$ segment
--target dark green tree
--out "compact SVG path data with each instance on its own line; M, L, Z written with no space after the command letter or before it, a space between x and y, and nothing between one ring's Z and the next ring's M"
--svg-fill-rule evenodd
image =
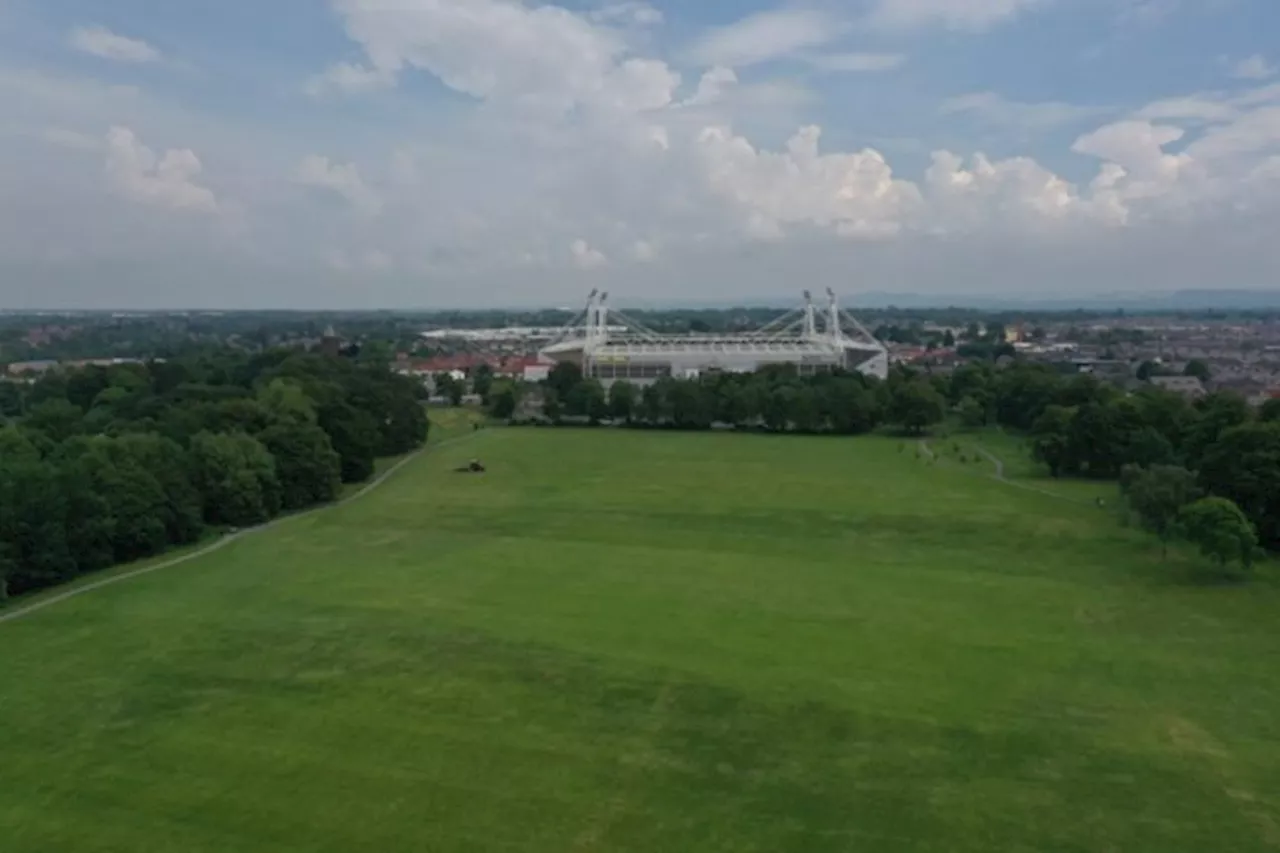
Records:
M581 368L577 365L570 362L560 362L553 366L544 382L547 386L555 391L559 401L568 401L574 389L584 380Z
M482 363L474 369L471 378L473 392L481 397L483 404L488 405L494 381L494 370L488 363Z
M24 426L41 432L54 442L61 442L81 432L83 428L84 411L80 408L64 399L50 399L32 406L24 422Z
M1180 514L1180 524L1183 534L1189 542L1197 546L1204 555L1214 560L1221 571L1225 572L1230 564L1237 563L1246 571L1252 566L1258 539L1253 525L1239 507L1229 499L1218 497L1208 497L1199 500L1183 508Z
M274 457L276 474L279 480L282 509L295 510L336 500L340 492L342 477L341 457L334 449L327 433L317 425L306 423L282 423L268 428L258 435L258 439Z
M1049 405L1035 422L1031 432L1031 445L1033 458L1047 466L1054 478L1079 471L1079 462L1075 455L1075 445L1073 439L1073 423L1077 412L1073 409L1058 405Z
M945 415L945 399L928 380L917 379L891 383L888 417L889 422L912 434L921 434L929 427L941 422Z
M1229 429L1206 451L1201 460L1199 470L1201 484L1210 494L1233 501L1257 528L1261 540L1269 548L1280 546L1280 423L1254 423Z
M624 380L617 380L610 386L608 403L610 415L614 418L630 423L634 415L638 402L638 394L636 386Z
M1263 402L1258 411L1258 417L1260 421L1268 423L1280 422L1280 398L1270 398Z
M1192 359L1184 366L1183 375L1185 376L1198 378L1203 382L1209 381L1211 377L1211 370L1207 362L1201 359Z
M503 420L511 419L516 412L519 402L517 386L511 382L500 382L491 389L489 400L490 413L493 417Z
M1178 525L1182 510L1202 496L1195 474L1185 468L1169 465L1157 465L1147 468L1130 465L1125 467L1122 477L1122 489L1127 502L1144 529L1153 533L1161 540L1162 552L1167 552L1168 543L1178 534Z
M259 441L243 433L201 433L192 440L193 469L196 483L204 498L205 519L212 524L246 526L261 523L273 517L280 509L280 486L274 458Z
M375 471L375 460L381 440L378 425L371 415L344 402L334 402L319 410L319 423L328 435L332 447L339 454L341 480L346 483L365 482Z

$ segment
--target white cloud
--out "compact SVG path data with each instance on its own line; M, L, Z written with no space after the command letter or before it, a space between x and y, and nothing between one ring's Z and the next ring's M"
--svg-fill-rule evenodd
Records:
M331 162L329 158L318 155L311 155L304 158L298 166L294 177L299 183L332 191L344 198L360 212L371 215L375 215L382 210L382 201L375 192L368 187L354 164L340 164Z
M1259 54L1255 54L1236 63L1232 68L1232 76L1238 79L1259 80L1265 79L1275 76L1278 72L1276 66L1270 64L1265 57Z
M1250 158L1280 150L1280 105L1266 105L1245 113L1231 123L1211 128L1197 140L1187 146L1186 154L1198 160L1233 160L1243 158Z
M218 207L214 192L195 183L202 170L202 163L191 149L170 149L159 160L152 150L143 145L129 128L116 126L111 129L106 138L106 170L111 187L123 196L139 203L179 210L214 211Z
M898 53L837 53L811 57L809 61L820 69L833 72L876 72L892 70L901 67L906 61L906 55Z
M876 25L888 28L909 28L936 24L956 29L971 30L983 30L1042 5L1046 0L876 0L871 15L871 21Z
M789 140L784 152L758 151L749 141L726 128L708 128L698 138L698 150L712 189L738 207L748 231L757 237L778 238L786 225L805 224L833 230L845 236L885 237L896 233L919 199L917 190L911 183L897 180L881 153L871 150L852 153L821 154L818 147L822 129L807 126Z
M1102 288L1162 264L1191 285L1196 258L1183 251L1190 236L1204 257L1251 271L1275 269L1278 242L1241 236L1275 229L1280 183L1280 84L1172 96L1133 111L1059 102L1023 103L986 91L948 101L943 110L980 119L1002 132L1001 149L1021 132L1089 120L1070 153L1048 133L1042 157L988 157L953 142L917 171L882 154L900 148L873 135L923 135L923 129L841 123L826 137L808 123L834 109L795 82L727 65L697 66L686 87L637 26L638 8L571 12L543 0L333 0L357 50L307 85L313 94L368 91L428 74L477 100L476 109L435 112L410 97L396 98L396 111L361 110L362 122L333 121L323 150L344 152L340 162L319 156L298 159L316 143L286 124L264 127L156 91L119 89L0 69L0 101L17 106L20 138L0 133L0 184L11 229L0 229L0 258L34 255L23 243L68 243L89 256L120 257L122 241L136 245L139 268L180 239L195 245L184 266L212 269L190 258L258 265L262 281L286 278L291 263L308 269L308 300L330 275L348 300L353 276L383 303L409 304L421 294L399 271L419 273L445 302L559 299L582 284L565 269L582 268L610 288L660 297L681 295L673 281L699 281L711 293L776 294L779 281L844 277L852 268L872 286L888 280L915 289L942 289L966 281L1005 290L1031 281L1058 288L1087 262ZM112 185L117 191L152 204L218 209L223 222L233 197L247 201L241 243L213 245L207 221L171 216L109 223L81 209L113 202L76 190L92 159L53 150L107 147L70 129L106 127L113 123L136 128L145 138L198 138L200 152L218 164L218 200L199 184L196 156L139 154L137 138L115 145ZM746 27L732 39L722 30L703 40L748 65L785 57L801 72L885 70L903 61L897 53L846 53L850 46L801 29L771 33ZM923 3L895 20L958 27L989 26L1014 12ZM372 216L350 216L345 204L318 204L289 180L326 190ZM865 132L859 143L820 147L819 140ZM1059 174L1046 166L1058 158L1073 163ZM661 262L663 277L642 265ZM242 287L246 303L260 295Z
M1166 120L1188 120L1212 122L1231 120L1239 114L1239 110L1229 102L1206 96L1197 96L1193 95L1160 100L1145 106L1134 114L1134 119L1155 121Z
M819 11L796 8L757 13L732 24L712 30L694 45L690 53L692 59L701 65L714 66L743 67L792 56L804 50L825 45L838 36L843 28L837 20Z
M331 93L363 93L390 86L394 83L394 75L382 69L375 69L351 63L344 62L335 64L322 73L311 78L305 86L305 92L315 98Z
M681 77L661 61L631 57L623 35L555 5L529 6L509 0L404 0L390 5L383 0L334 0L350 36L364 48L370 65L353 76L362 83L375 73L390 82L410 67L426 71L454 90L486 101L518 105L541 114L562 114L577 106L628 112L662 108L670 104Z
M586 240L580 238L574 241L569 248L575 266L583 270L593 270L608 266L608 258L600 251L590 246Z
M1059 102L1026 103L1009 100L994 92L977 92L950 98L943 102L941 109L942 114L972 114L994 124L1039 130L1082 120L1107 111L1103 108Z
M727 89L740 81L733 69L721 66L716 66L705 72L699 82L696 92L682 104L686 106L706 105L719 101Z
M656 259L657 253L655 246L649 241L641 239L634 242L631 251L633 259L638 262L645 263L651 262Z
M623 0L623 2L611 3L591 12L589 16L591 20L599 22L629 24L639 26L655 26L664 22L664 15L660 10L647 3L636 0Z
M1018 157L995 162L977 153L967 169L962 158L950 152L941 151L936 153L924 179L930 206L921 226L932 233L946 234L988 230L994 225L1002 231L1032 229L1041 226L1089 216L1089 208L1082 201L1076 187L1029 158Z
M69 39L70 45L77 50L100 58L122 62L139 63L155 62L161 59L161 53L147 42L118 35L101 26L78 27L70 32Z
M49 127L43 133L43 138L51 144L67 149L83 151L97 151L102 149L103 143L101 138L77 131L58 127Z

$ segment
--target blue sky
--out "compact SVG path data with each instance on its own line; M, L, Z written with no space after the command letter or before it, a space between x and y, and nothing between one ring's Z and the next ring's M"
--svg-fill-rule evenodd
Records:
M644 299L774 296L802 287L963 294L1280 286L1280 126L1280 4L1270 0L947 0L618 2L483 0L111 0L0 0L0 99L12 114L0 142L0 307L337 306L378 307L561 302L597 285Z

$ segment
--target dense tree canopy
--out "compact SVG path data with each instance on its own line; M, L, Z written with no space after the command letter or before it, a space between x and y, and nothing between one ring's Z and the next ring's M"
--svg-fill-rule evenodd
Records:
M36 590L118 562L140 558L198 540L208 526L240 526L264 522L279 513L336 499L342 482L361 482L373 473L375 456L407 453L425 442L428 427L419 384L374 362L287 350L270 350L251 355L233 351L208 352L177 360L51 372L32 384L1 383L4 421L0 421L0 597Z

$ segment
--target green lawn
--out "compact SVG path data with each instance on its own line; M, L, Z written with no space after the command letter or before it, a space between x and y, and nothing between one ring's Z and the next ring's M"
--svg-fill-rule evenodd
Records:
M1190 584L1190 557L1161 562L1158 545L1095 507L1015 488L954 464L928 464L897 440L493 428L421 456L363 499L290 521L183 566L96 591L0 627L4 680L0 684L0 848L6 853L304 851L870 851L1262 852L1280 845L1280 591L1267 580L1229 587ZM483 477L450 471L473 455L490 467Z

